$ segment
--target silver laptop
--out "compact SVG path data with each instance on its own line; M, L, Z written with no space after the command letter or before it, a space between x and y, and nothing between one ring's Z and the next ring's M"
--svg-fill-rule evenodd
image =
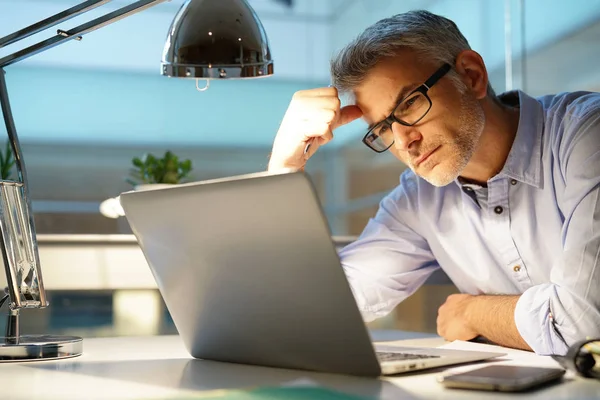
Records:
M256 365L363 376L376 376L493 358L504 354L409 347L403 348L387 346L375 350L344 273L313 186L308 176L301 172L277 174L261 173L180 185L171 188L124 193L119 197L127 219L141 247L176 327L189 353L195 358Z

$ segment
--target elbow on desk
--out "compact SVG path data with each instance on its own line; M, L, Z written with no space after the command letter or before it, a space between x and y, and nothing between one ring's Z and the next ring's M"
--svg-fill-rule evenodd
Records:
M569 347L579 340L589 338L600 338L600 312L597 300L583 297L574 293L569 289L553 283L547 283L530 288L522 294L515 309L515 321L520 334L527 343L538 355L565 355Z

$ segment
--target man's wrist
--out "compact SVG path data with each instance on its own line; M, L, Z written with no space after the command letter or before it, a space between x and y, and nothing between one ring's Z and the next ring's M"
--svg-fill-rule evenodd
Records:
M478 322L482 319L477 315L479 315L480 303L484 300L482 296L469 295L464 302L466 303L463 312L463 320L466 325L468 329L476 333L476 335L481 335L478 325Z
M284 163L279 162L271 160L268 164L267 168L267 172L275 173L280 172L298 171L302 171L304 170L304 166L300 167L296 167L288 166Z

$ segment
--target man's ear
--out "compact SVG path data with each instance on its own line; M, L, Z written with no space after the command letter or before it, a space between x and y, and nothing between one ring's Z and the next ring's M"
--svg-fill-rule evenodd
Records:
M456 58L455 68L462 80L470 91L474 94L477 99L481 99L487 96L488 76L484 61L478 53L472 50L463 50Z

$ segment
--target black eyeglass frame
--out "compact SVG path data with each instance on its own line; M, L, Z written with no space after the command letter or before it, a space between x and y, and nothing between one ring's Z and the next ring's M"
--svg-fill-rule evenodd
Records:
M363 143L372 150L378 153L382 153L388 150L394 143L393 140L385 149L381 150L376 149L370 145L367 139L372 133L376 129L382 125L387 123L391 129L393 123L396 122L405 126L413 126L423 119L428 113L432 106L432 102L427 93L435 83L437 83L442 77L448 73L451 67L447 62L435 72L421 85L402 98L396 105L389 116L372 127L364 136L362 140ZM394 115L401 104L408 98L417 92L422 93L429 103L427 110L422 116L412 123L408 123L397 118Z

